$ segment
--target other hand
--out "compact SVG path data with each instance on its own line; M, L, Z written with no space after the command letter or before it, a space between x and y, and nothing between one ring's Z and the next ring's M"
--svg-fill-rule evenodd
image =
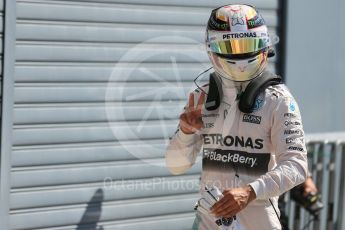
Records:
M305 198L309 193L314 193L315 195L318 191L315 184L312 179L311 177L308 177L304 183L303 186L304 189L303 194Z
M230 189L226 189L223 193L224 197L215 204L213 206L211 210L212 214L213 214L217 217L222 217L229 218L234 216L239 212L245 208L250 202L256 198L256 195L254 191L251 186L248 185L244 187Z

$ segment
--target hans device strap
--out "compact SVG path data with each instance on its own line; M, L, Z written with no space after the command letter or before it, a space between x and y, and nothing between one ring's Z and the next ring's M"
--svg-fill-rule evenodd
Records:
M222 84L220 79L215 73L211 73L210 75L209 82L209 90L207 96L205 107L208 111L216 110L220 105L221 101L222 96L223 97Z
M269 72L264 72L261 76L254 79L249 83L244 92L241 96L239 102L239 108L241 112L246 113L253 113L255 105L255 101L259 94L263 91L270 86L279 84L283 83L281 77L273 74ZM221 100L223 95L220 78L214 73L211 73L209 81L209 91L207 96L205 108L210 111L217 109L220 105Z

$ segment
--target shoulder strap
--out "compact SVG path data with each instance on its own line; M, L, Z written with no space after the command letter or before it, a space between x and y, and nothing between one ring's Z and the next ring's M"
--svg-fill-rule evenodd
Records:
M244 92L241 96L241 98L239 102L239 108L241 112L246 113L251 113L254 111L254 107L255 101L259 94L264 91L264 90L270 86L280 84L282 83L282 80L280 76L272 74L273 73L268 72L264 72L262 76L256 78L249 83Z

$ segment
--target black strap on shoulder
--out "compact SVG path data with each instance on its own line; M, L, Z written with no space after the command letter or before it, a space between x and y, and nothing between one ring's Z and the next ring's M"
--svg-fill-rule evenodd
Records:
M264 90L270 86L280 84L282 81L281 77L277 75L275 75L269 72L264 72L262 75L254 79L249 83L244 92L241 96L239 103L239 108L241 112L246 113L252 113L254 110L255 105L255 101L259 94L264 91Z
M221 81L219 78L215 73L211 73L210 75L209 82L209 88L206 101L205 108L209 111L215 110L220 106L222 95L222 90Z
M269 72L264 72L262 76L256 78L249 83L244 92L241 96L239 103L239 108L241 112L246 113L251 113L254 111L255 101L258 95L271 85L276 85L282 83L281 77L273 74ZM209 111L216 110L220 105L223 95L221 81L218 76L217 77L215 73L211 73L209 80L209 89L206 101L205 108Z

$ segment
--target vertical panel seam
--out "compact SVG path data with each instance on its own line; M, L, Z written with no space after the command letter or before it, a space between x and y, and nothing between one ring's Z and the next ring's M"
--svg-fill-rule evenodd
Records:
M287 42L286 44L287 29L287 25L288 9L287 4L288 4L286 0L279 0L278 7L278 12L280 12L280 14L278 14L278 33L280 38L278 47L279 53L279 58L277 61L277 70L279 74L280 75L281 75L285 83L286 81L286 75L285 77L286 71L286 50Z
M3 58L2 65L3 69L1 86L2 92L1 128L0 130L1 134L0 143L0 206L0 221L2 229L8 230L10 226L9 227L10 191L11 151L12 147L12 135L13 113L14 76L15 54L15 43L16 35L15 37L16 19L16 1L10 0L4 0L3 29Z

